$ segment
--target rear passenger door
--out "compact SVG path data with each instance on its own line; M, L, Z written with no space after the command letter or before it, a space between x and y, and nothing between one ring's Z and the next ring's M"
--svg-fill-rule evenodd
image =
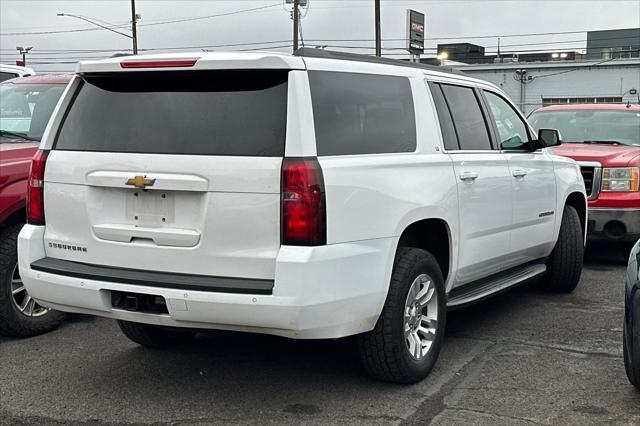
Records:
M563 212L556 212L556 186L554 169L552 159L541 150L531 151L532 136L526 123L513 106L500 95L490 91L483 90L483 96L489 112L496 137L495 145L499 145L509 164L513 189L513 229L511 235L512 264L515 265L539 259L547 255L554 245L554 233L555 215Z
M512 180L507 160L504 154L492 147L489 127L478 92L475 88L447 84L431 83L430 86L441 126L445 150L453 161L457 182L459 202L460 227L458 231L459 241L458 272L455 287L498 272L507 264L510 250L510 228L512 221Z

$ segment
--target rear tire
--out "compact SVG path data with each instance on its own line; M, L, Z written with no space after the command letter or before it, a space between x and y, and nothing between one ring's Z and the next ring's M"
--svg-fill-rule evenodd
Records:
M547 272L542 281L544 288L550 291L558 293L571 293L579 284L583 264L584 250L584 244L582 227L578 213L574 207L567 205L564 208L561 225L557 242L555 247L552 253L547 260Z
M17 237L23 224L17 224L7 227L0 228L0 334L13 337L30 337L51 331L58 327L64 318L64 314L60 312L43 308L32 299L24 289L17 270L18 261L17 256Z
M144 324L126 321L118 321L119 326L124 335L132 341L143 346L153 348L168 348L183 345L192 341L196 333L187 329L183 330L175 327L167 327Z
M358 336L358 347L362 363L368 374L377 379L397 383L415 383L425 378L432 370L441 349L444 335L446 316L446 300L443 277L436 259L425 250L400 247L397 252L387 298L380 316L373 330Z

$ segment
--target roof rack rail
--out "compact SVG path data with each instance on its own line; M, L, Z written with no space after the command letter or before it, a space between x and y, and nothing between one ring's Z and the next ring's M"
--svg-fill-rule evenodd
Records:
M314 58L321 58L341 60L375 63L423 69L433 71L457 74L465 74L458 70L451 69L425 64L400 60L398 59L386 58L362 54L357 54L345 52L331 51L315 48L304 47L296 50L293 54L294 56Z

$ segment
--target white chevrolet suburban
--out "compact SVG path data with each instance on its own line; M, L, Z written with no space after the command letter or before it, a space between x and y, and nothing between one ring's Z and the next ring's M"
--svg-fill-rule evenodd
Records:
M571 159L554 156L550 147L559 143L555 130L542 130L537 136L501 90L486 82L411 63L304 49L291 56L271 53L207 53L130 57L80 63L46 130L29 179L28 223L19 234L19 269L27 290L42 306L116 319L127 338L150 347L172 346L190 340L198 329L220 329L272 334L305 340L356 336L365 370L376 378L405 384L423 379L431 371L442 345L447 310L462 307L537 277L551 291L570 292L579 283L585 238L586 196L579 166Z

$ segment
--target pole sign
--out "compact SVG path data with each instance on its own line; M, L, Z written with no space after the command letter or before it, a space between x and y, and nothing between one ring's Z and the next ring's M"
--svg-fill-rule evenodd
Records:
M419 55L424 53L424 43L425 21L425 14L409 9L407 11L407 50L412 54Z

